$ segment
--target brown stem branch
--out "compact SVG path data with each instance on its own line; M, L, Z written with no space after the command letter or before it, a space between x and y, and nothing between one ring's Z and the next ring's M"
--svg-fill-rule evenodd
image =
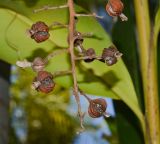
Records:
M57 55L59 55L63 53L68 53L68 49L59 49L61 50L56 50L49 54L44 60L45 64L46 63L52 58Z
M55 6L56 7L46 5L46 6L43 7L35 10L33 12L35 13L40 12L46 10L53 10L67 8L69 6L67 5Z
M68 4L70 16L69 21L69 51L71 58L72 72L74 87L74 94L78 107L78 114L80 118L80 120L81 128L84 129L83 122L84 115L83 114L81 110L80 99L78 93L78 87L76 75L75 65L75 61L74 46L74 40L75 24L75 16L76 14L74 8L73 0L68 0Z
M59 55L63 53L67 53L68 51L68 49L63 49L59 50L56 50L51 53L45 58L44 58L43 62L45 63L43 64L47 64L50 59L57 55ZM33 63L34 62L30 62L25 59L24 60L18 61L17 60L16 65L22 68L32 67Z
M95 17L101 19L103 19L103 16L99 16L95 13L91 14L77 14L74 16L79 17Z
M67 75L72 74L72 71L68 70L69 71L58 71L53 73L53 78L58 77L63 75Z
M68 28L68 25L63 24L59 22L54 22L48 27L51 28L54 26L60 26L66 28Z
M93 33L91 32L87 32L89 33L82 33L82 37L88 38L93 37Z
M81 95L83 95L88 101L89 103L91 101L91 97L90 99L80 88L78 88Z
M81 57L75 57L75 60L80 60L93 59L93 58L99 60L103 59L102 58L98 56L85 56Z

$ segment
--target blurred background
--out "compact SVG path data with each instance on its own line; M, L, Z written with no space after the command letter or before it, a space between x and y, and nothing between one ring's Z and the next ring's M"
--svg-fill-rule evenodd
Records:
M41 94L34 91L30 88L30 83L32 82L33 76L23 70L19 69L15 66L1 60L0 61L0 134L0 144L67 144L143 144L144 142L143 135L138 120L133 112L128 108L124 102L117 100L113 100L110 98L105 98L108 104L107 111L112 117L105 118L91 119L87 113L84 122L86 129L85 133L78 134L79 126L79 121L76 114L77 106L71 90L60 85L56 85L54 92L47 94ZM108 1L100 0L75 0L75 3L90 12L94 12L99 15L104 16L104 19L98 20L101 25L110 36L113 42L123 54L123 60L131 76L140 104L142 111L144 111L143 93L139 62L139 53L137 43L137 33L135 23L135 14L133 1L123 0L125 6L124 13L128 16L129 21L125 23L112 18L106 13L105 6ZM151 21L153 21L159 2L158 0L149 1L149 5ZM87 111L88 103L81 95L81 103L83 111ZM38 0L24 0L27 7L35 6ZM6 7L4 3L9 3L11 0L0 0L0 7ZM95 98L100 97L100 95L88 95ZM12 4L17 1L23 1L21 0L12 0ZM160 47L160 37L158 43L158 47ZM159 68L160 68L160 65L158 61Z

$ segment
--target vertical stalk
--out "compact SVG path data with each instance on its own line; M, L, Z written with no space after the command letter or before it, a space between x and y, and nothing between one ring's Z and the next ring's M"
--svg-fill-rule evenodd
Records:
M74 87L74 94L78 107L78 114L80 118L80 121L82 129L84 129L83 124L83 115L81 111L80 100L78 93L78 88L76 75L76 71L75 66L76 68L75 62L74 47L74 39L75 23L75 15L76 15L75 13L73 0L68 0L69 14L70 14L69 21L69 51L71 58L72 72Z
M143 85L144 92L145 106L146 125L144 137L145 135L145 142L148 144L158 144L160 143L159 122L159 108L158 97L157 78L157 72L156 53L156 47L154 47L154 43L153 42L154 40L153 35L154 37L154 33L153 31L151 32L150 22L148 5L148 1L146 0L134 0L136 17L138 34L140 57L141 71L142 73Z

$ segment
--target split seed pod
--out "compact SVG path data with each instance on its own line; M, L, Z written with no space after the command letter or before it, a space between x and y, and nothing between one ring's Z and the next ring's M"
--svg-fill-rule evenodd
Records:
M122 21L127 21L128 19L122 12L124 8L124 6L121 0L109 0L106 6L106 10L109 15L113 17L119 16L120 17Z
M31 29L29 31L30 34L32 39L33 39L38 43L42 42L48 39L50 35L49 32L49 27L43 22L40 21L36 22L36 23L32 25Z
M84 40L81 33L76 31L74 34L74 39L75 37L74 43L75 48L76 47L82 44Z
M110 48L104 48L103 52L102 53L102 57L101 55L102 59L101 61L105 62L108 66L110 66L116 63L117 63L117 58L120 58L122 55L123 54L119 52L116 47L112 46L108 47Z
M93 117L91 118L96 118L100 117L104 115L107 107L107 104L105 100L101 98L96 99L90 100L90 103L88 108L88 112L89 116Z
M53 75L50 73L46 71L39 71L37 76L33 82L33 85L32 85L34 88L35 89L38 91L40 91L44 93L48 93L52 91L55 86L55 84L53 80Z

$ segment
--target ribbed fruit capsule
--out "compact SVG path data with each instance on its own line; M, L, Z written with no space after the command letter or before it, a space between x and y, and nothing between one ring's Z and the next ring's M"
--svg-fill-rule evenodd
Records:
M124 6L121 0L109 0L106 6L106 10L109 15L113 17L119 16L120 17L122 21L127 21L128 19L122 12L124 8Z
M40 21L36 22L36 23L32 25L31 29L29 31L31 38L33 39L38 43L42 42L48 39L50 35L49 32L49 27L43 22Z
M90 62L94 61L95 58L91 58L96 56L95 50L92 48L90 48L86 50L84 56L87 56L92 57L84 60L86 62Z
M101 58L103 59L101 61L105 62L108 66L110 66L116 63L117 63L117 58L120 58L122 55L123 54L119 52L116 47L112 46L108 47L110 48L104 48L102 54Z
M110 16L119 16L122 12L124 8L124 6L122 2L120 1L122 0L109 0L106 6L106 10Z
M52 91L55 86L55 84L53 80L53 75L50 73L46 71L39 71L37 76L34 80L33 83L33 87L38 91L40 91L44 93L48 93Z
M89 116L93 117L91 118L96 118L100 117L104 115L107 107L107 104L105 100L101 98L96 99L90 100L90 103L88 108L88 112Z
M76 31L74 34L75 39L74 42L74 46L76 47L82 44L84 40L81 33Z

